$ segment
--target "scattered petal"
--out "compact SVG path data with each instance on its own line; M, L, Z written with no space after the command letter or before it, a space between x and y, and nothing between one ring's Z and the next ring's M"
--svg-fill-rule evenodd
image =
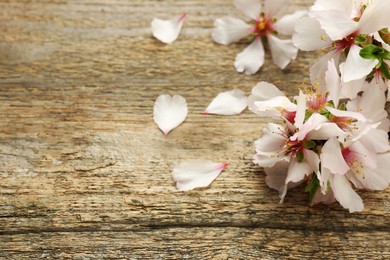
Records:
M237 89L233 89L233 90L225 92L219 93L213 100L202 114L209 114L230 115L234 115L239 114L246 108L247 104L247 98L242 90Z
M182 96L178 95L174 95L173 97L169 95L160 95L155 101L153 113L155 122L165 135L166 135L173 129L182 123L185 119L187 115L188 111L186 100Z
M171 43L176 40L181 30L186 14L182 14L180 17L169 20L163 20L156 18L154 18L151 24L153 36L162 42L167 43Z
M191 160L185 161L177 165L173 170L173 179L176 183L176 188L181 191L186 191L191 190L198 187L206 187L212 183L219 175L223 171L227 165L226 163L215 163L211 161L198 159L196 160Z
M240 53L237 55L235 60L234 65L237 71L241 73L244 72L247 74L255 74L261 67L264 63L264 50L263 45L261 41L261 39L257 38L247 47Z

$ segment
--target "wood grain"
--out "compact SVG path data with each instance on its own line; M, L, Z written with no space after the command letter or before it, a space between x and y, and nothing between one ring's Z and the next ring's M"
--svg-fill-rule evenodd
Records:
M383 192L359 192L366 204L363 213L350 214L338 205L308 207L308 197L301 186L289 192L284 204L280 205L277 193L265 186L263 169L252 164L253 143L269 120L259 118L247 110L239 116L203 116L199 114L219 92L239 87L248 93L258 81L268 81L278 86L290 96L296 95L298 87L309 83L308 69L320 53L300 53L298 58L283 71L274 66L268 54L262 71L253 76L238 74L233 67L234 56L246 46L244 42L226 47L213 43L209 35L214 19L226 15L241 16L230 1L185 0L181 1L134 0L128 1L101 0L11 1L1 0L0 6L0 259L38 258L97 259L129 258L134 259L188 258L192 259L285 258L291 259L314 258L338 259L343 258L390 258L390 189ZM184 159L200 158L228 162L229 166L210 187L184 193L176 191L171 176L172 167ZM189 116L183 124L164 137L153 122L152 107L157 96L164 93L184 95L189 105ZM153 17L168 18L184 12L188 14L182 33L177 41L170 45L164 45L151 37L150 22ZM313 1L295 0L289 11L307 8Z

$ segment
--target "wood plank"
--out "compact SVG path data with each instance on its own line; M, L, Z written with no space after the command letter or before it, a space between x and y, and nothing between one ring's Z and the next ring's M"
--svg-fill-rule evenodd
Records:
M268 81L280 87L290 97L296 95L298 88L309 82L308 69L320 53L302 53L284 72L274 66L268 54L261 72L253 76L238 74L233 67L234 56L246 46L245 42L225 47L213 43L209 35L215 18L227 15L240 16L229 1L220 0L146 1L97 1L8 1L0 1L0 258L148 258L290 258L313 257L335 258L339 256L367 258L389 256L390 208L390 189L383 192L361 192L366 207L362 213L350 214L338 205L308 207L308 198L301 187L291 191L282 206L276 192L265 186L263 169L252 164L253 143L269 119L260 119L248 111L236 117L206 116L199 114L220 91L241 87L247 94L258 81ZM228 162L229 166L210 187L185 193L176 191L171 176L172 167L181 160L199 158ZM157 96L164 93L186 96L190 113L185 122L165 138L152 120L152 107ZM150 36L150 20L156 16L166 18L184 12L189 14L179 39L171 45L163 45ZM289 11L310 6L313 1L296 0Z

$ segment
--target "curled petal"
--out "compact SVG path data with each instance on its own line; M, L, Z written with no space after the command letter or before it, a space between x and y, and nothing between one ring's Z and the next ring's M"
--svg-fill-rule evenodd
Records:
M253 112L261 116L271 116L280 117L281 115L281 110L292 111L296 111L297 107L295 104L290 101L287 97L283 96L279 96L263 101L255 101L254 104L254 108Z
M242 90L237 89L233 89L233 90L225 92L219 93L216 98L214 98L207 108L202 114L209 114L230 115L234 115L239 114L246 108L247 104L247 98Z
M181 163L176 166L173 170L173 179L176 183L176 188L181 191L186 191L191 190L198 187L206 187L212 183L219 175L223 171L227 165L226 163L216 163L206 160L197 159L199 160L189 160Z
M211 35L214 41L220 44L227 45L238 41L243 38L247 37L249 35L251 26L246 23L240 19L235 18L231 17L220 18L215 20L214 24L215 28L212 31Z
M277 65L282 69L284 69L290 62L292 60L296 58L298 53L298 49L293 45L292 40L282 40L272 35L269 35L268 38L273 62Z
M188 111L186 100L182 96L178 95L174 95L173 97L169 95L160 95L155 102L154 107L153 113L155 122L162 131L166 135L173 129L182 123L185 119L187 115Z
M255 74L261 67L264 63L264 50L263 45L260 38L257 38L247 47L240 53L237 55L235 60L234 65L237 71L241 73L244 72L247 74Z
M254 111L256 107L255 108L254 102L267 100L277 96L284 96L284 93L279 90L276 86L267 82L262 81L262 82L257 83L255 87L252 88L251 94L248 98L248 108L252 111Z
M311 17L304 17L298 21L295 25L295 33L292 38L293 42L295 46L302 50L309 51L316 50L327 47L332 45L332 41L321 27L318 21Z
M171 43L177 39L178 35L179 35L186 15L182 14L180 17L169 20L163 20L156 18L155 17L151 23L152 31L153 36L162 42L167 43Z

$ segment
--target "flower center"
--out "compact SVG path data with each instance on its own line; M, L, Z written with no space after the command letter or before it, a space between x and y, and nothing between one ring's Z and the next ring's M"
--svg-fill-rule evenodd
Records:
M274 24L276 20L275 19L271 19L267 17L266 17L262 14L261 14L259 19L257 20L253 20L252 23L254 25L253 29L253 33L254 35L259 37L267 35L273 32L275 32L275 30L273 26L273 22Z
M325 108L328 98L328 94L323 95L318 93L315 93L308 91L306 100L307 102L307 107L311 110L315 112L317 112L322 109Z
M342 151L342 155L347 164L351 169L351 173L352 172L356 174L364 174L363 168L364 170L364 166L362 163L358 158L355 152L348 148L343 148Z
M353 123L357 120L352 119L354 118L346 117L339 117L331 115L329 119L330 121L334 123L340 128L345 131L348 130L356 129L356 125Z
M358 35L358 32L355 32L347 36L340 40L335 41L334 44L335 48L340 52L344 51L348 49L354 44L356 36Z

